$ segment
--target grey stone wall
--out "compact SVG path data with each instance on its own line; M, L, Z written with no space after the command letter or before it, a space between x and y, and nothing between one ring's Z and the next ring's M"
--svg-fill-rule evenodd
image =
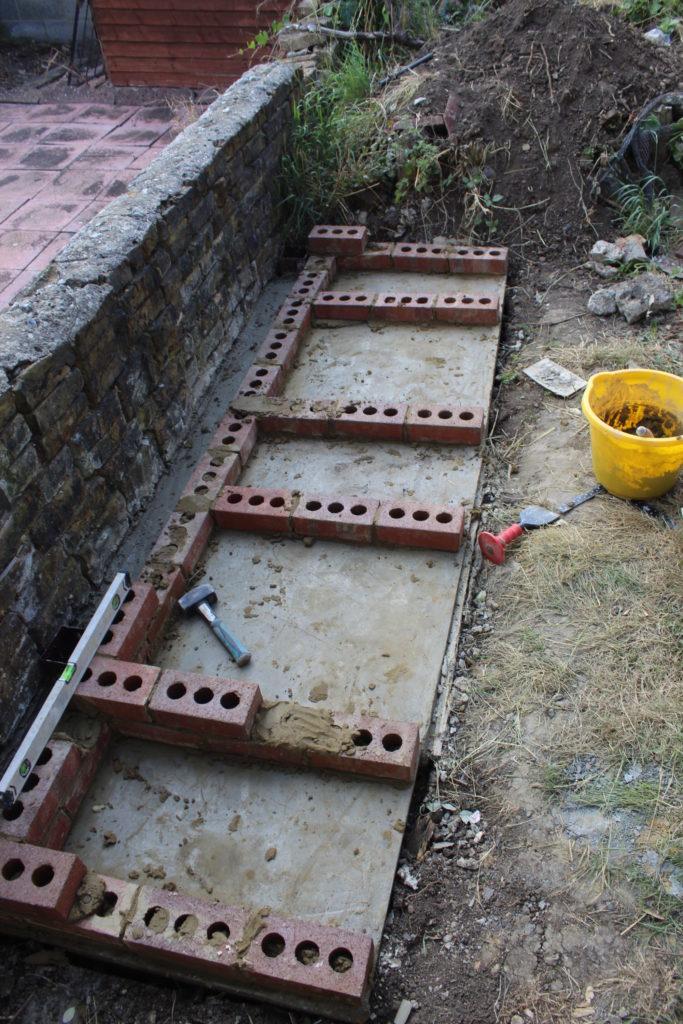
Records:
M114 555L137 515L146 506L165 467L185 438L191 415L273 271L281 244L281 223L275 185L290 121L296 74L289 66L265 65L250 70L133 181L128 192L98 214L0 317L0 744L7 741L38 687L38 657L60 626L76 622L105 580Z
M47 43L71 43L77 0L0 0L0 25L11 38L25 38Z

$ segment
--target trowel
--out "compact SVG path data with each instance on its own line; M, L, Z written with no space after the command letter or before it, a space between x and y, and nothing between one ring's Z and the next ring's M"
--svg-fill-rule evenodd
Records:
M551 524L570 511L606 490L600 483L590 490L581 494L560 506L554 511L537 506L528 506L521 511L518 523L513 524L497 535L486 532L480 534L478 538L479 546L485 558L496 564L502 564L505 556L505 547L513 540L522 535L523 531Z

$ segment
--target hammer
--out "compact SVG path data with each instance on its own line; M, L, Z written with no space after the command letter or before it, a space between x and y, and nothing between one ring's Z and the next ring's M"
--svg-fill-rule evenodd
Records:
M203 584L194 588L179 599L178 603L183 612L188 615L195 611L199 612L209 624L215 634L228 651L233 660L241 667L247 664L251 658L251 653L235 639L212 611L210 605L215 604L218 598L215 591L209 584Z

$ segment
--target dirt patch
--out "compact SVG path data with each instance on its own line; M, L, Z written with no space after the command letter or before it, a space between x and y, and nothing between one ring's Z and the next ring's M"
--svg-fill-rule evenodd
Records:
M463 31L446 33L434 47L434 59L420 70L420 118L443 114L450 99L457 139L457 160L460 173L483 174L482 190L503 198L495 204L488 233L498 241L514 245L514 256L582 254L595 237L611 237L612 209L600 202L595 180L607 156L616 150L633 117L655 96L681 87L680 55L676 48L655 48L639 31L606 11L575 3L550 3L545 0L509 0L490 16ZM456 179L433 206L425 200L418 215L414 198L407 203L414 210L401 218L406 235L422 231L426 237L463 234L464 195ZM397 213L393 208L377 219L389 233L396 227ZM668 171L671 188L680 187L681 175L671 166ZM478 226L481 238L487 233L483 219Z

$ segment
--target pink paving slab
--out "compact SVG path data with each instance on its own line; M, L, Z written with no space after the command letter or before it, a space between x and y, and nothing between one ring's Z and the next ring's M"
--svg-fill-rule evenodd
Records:
M26 268L51 241L53 236L50 232L31 230L4 230L0 231L0 270L4 269L17 272Z

